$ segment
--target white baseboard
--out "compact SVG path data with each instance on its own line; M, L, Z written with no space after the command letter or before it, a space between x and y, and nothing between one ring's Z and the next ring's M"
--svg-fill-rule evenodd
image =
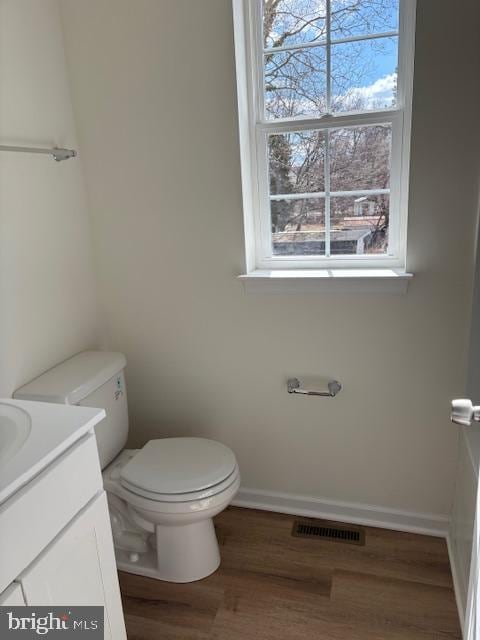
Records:
M316 518L321 518L362 525L415 533L440 537L447 537L449 520L448 516L432 514L409 512L372 505L357 503L350 503L277 492L272 492L245 488L241 488L232 504L236 506Z
M449 535L447 533L447 545L453 583L456 602L462 633L463 636L464 631L466 604L464 600L464 590L461 585L465 582L462 580L463 572L462 568L456 560L456 555Z

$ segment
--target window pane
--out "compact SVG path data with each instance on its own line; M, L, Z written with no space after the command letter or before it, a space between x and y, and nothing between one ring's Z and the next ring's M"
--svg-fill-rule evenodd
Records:
M346 191L380 189L388 189L390 184L391 132L391 125L375 125L352 128L338 129L330 132L330 185L331 191Z
M325 256L325 200L315 198L284 201L271 201L272 245L273 255L278 256L292 255L297 256L310 255Z
M332 40L354 36L394 31L398 31L399 25L399 0L331 0L331 36Z
M267 118L271 119L304 116L317 116L326 112L326 54L324 46L265 55L265 106Z
M263 0L263 26L264 48L304 44L326 38L326 0Z
M377 195L376 196L352 197L331 197L331 255L376 254L386 254L388 246L389 207L389 195Z
M382 38L332 45L331 49L332 63L332 110L336 112L351 111L362 111L396 106L397 67L398 63L398 37Z
M281 194L323 192L325 188L324 166L325 156L325 132L309 131L292 133L270 135L268 140L270 193L274 195Z

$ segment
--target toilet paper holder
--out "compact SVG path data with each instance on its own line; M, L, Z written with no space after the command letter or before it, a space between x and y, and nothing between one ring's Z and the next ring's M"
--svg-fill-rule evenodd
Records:
M315 396L328 397L335 397L339 393L343 386L336 380L332 380L327 383L328 391L319 391L303 389L298 378L291 378L287 380L287 390L289 394L295 394Z

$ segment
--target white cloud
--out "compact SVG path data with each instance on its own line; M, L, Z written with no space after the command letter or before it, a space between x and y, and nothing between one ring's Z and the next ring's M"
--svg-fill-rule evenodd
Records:
M371 107L379 104L379 103L388 105L393 99L396 82L396 74L393 73L378 79L370 85L362 87L356 87L351 90L350 94L351 96L360 98L366 102Z

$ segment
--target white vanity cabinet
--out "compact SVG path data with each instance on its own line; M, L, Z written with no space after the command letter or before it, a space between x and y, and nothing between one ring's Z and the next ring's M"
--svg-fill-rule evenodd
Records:
M114 639L125 637L125 631L118 584L106 495L103 491L88 504L39 556L17 579L21 585L26 602L31 606L84 605L103 605L105 614L105 638Z
M15 582L4 590L4 592L0 594L0 606L24 606L26 603L23 594L22 590L21 585Z
M106 495L104 491L93 425L104 417L104 411L74 407L34 407L32 402L32 431L37 416L47 411L49 420L44 426L52 425L51 418L76 418L81 426L70 430L69 439L48 453L48 463L43 463L39 472L36 467L27 481L20 483L15 480L14 489L0 505L0 605L63 606L95 605L104 607L105 640L126 640L126 635ZM35 455L40 448L36 447L31 449Z

